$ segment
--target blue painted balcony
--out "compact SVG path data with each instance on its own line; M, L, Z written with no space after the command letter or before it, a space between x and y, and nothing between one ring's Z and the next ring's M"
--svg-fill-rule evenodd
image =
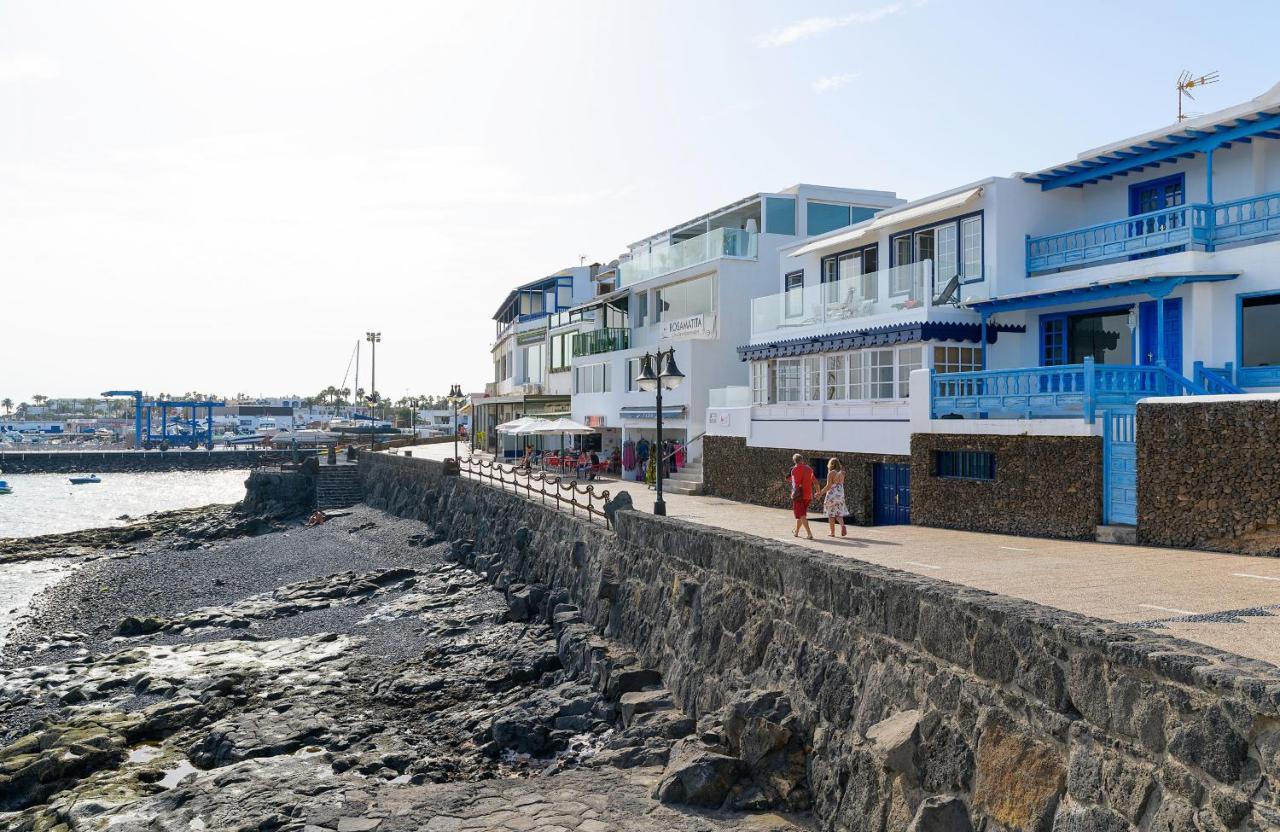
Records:
M1280 191L1227 202L1186 204L1060 233L1026 238L1026 262L1029 275L1120 260L1134 256L1167 253L1171 250L1210 250L1219 245L1242 243L1280 235Z
M1206 388L1161 365L1126 365L1098 364L1089 358L1080 364L940 374L931 377L931 417L935 419L952 418L979 419L1081 418L1091 424L1100 407L1136 404L1143 397L1206 394Z

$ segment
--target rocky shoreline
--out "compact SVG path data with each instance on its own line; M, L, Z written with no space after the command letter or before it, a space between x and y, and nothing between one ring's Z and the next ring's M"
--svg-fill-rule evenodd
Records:
M102 555L41 595L0 656L0 828L22 830L123 829L455 830L757 830L806 828L803 752L788 732L785 696L743 700L695 723L676 708L657 674L595 635L567 599L541 586L511 585L464 541L440 541L428 525L359 507L316 526L220 507L171 513L134 526L0 544L0 563L25 557Z

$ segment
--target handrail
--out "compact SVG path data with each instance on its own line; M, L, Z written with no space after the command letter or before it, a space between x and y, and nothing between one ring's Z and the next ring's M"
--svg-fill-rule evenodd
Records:
M705 435L705 431L686 442L680 444L680 449L686 449L695 442L701 440ZM669 453L664 455L661 458L664 462L674 456L677 451L678 450L674 449Z
M996 414L1014 414L1022 418L1079 417L1092 424L1099 407L1132 404L1145 397L1191 394L1203 396L1207 392L1202 383L1185 378L1164 365L1126 365L1098 364L1090 357L1079 364L977 371L931 375L931 413L933 418L956 417L981 418Z
M459 461L459 470L481 482L505 491L510 484L513 493L518 497L523 487L525 497L531 499L536 495L545 506L548 498L553 499L556 510L565 510L563 506L567 506L569 513L575 517L578 509L584 510L588 519L601 519L608 527L612 524L602 507L610 501L610 492L606 489L597 493L593 484L584 485L544 471L533 471L472 455ZM578 500L579 495L586 497L585 503ZM565 491L569 492L567 497L561 495Z
M1243 389L1234 383L1234 362L1229 362L1222 368L1211 368L1204 366L1203 362L1195 361L1193 367L1193 379L1199 384L1210 394L1219 395L1244 393Z
M1191 243L1205 245L1211 242L1214 205L1200 203L1185 204L1134 215L1057 233L1026 238L1026 267L1028 274L1051 269L1129 256Z

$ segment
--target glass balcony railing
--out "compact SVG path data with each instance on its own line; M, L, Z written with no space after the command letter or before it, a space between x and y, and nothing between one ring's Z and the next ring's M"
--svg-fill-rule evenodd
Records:
M753 259L757 257L758 245L758 234L739 229L719 228L699 236L679 242L659 250L637 256L619 265L619 287L629 286L668 273L723 257Z
M838 323L851 323L863 319L932 306L933 260L920 262L850 277L837 281L757 298L752 300L751 332L753 339L760 336L779 334L785 335L787 331Z
M574 334L572 341L572 352L575 357L580 356L605 353L628 348L629 344L629 329L607 328L578 333Z

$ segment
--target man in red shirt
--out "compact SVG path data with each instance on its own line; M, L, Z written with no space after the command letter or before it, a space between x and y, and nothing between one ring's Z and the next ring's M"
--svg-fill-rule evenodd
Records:
M792 507L796 522L793 536L798 537L802 527L809 539L813 539L807 515L809 506L812 500L816 478L812 468L804 462L802 456L798 453L793 455L793 466L789 473L788 478L791 487Z

